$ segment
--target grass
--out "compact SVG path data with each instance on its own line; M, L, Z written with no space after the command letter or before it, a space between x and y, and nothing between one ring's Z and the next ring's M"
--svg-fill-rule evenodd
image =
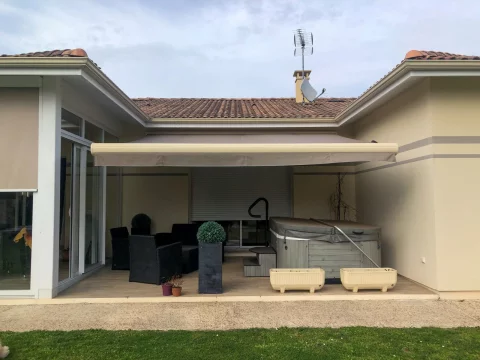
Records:
M286 359L323 359L426 359L430 360L441 359L480 360L480 328L441 329L435 328L407 329L387 329L357 327L336 329L257 329L226 331L199 331L195 332L183 331L111 331L97 330L62 332L37 331L18 333L8 332L0 333L0 338L4 344L10 346L11 353L8 359L67 359L71 360L86 359L205 359L213 360L218 359L273 359L277 360Z

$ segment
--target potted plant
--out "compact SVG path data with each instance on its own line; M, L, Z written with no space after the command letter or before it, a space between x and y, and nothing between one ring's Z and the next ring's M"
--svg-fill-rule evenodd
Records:
M172 287L172 295L175 296L181 296L183 280L178 276L174 276L171 281Z
M197 234L197 238L199 242L199 294L217 294L222 293L222 243L226 237L225 229L215 221L209 221L202 224L199 228Z
M171 279L167 279L163 284L162 282L162 288L163 296L168 296L172 295L172 284Z

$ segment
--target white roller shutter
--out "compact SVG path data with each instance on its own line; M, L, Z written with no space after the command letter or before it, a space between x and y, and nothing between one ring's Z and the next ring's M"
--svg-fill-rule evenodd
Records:
M235 168L192 168L192 198L191 217L192 221L215 220L247 220L252 219L247 212L249 207L258 197L265 197L269 202L269 216L291 216L291 178L290 169L286 167L251 167ZM255 214L261 214L263 220L265 211L262 201L251 212Z

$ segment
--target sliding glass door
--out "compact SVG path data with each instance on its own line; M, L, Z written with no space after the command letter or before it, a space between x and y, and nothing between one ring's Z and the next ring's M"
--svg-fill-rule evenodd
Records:
M102 262L103 232L103 217L104 199L103 195L105 176L104 168L94 166L94 162L88 146L62 136L60 207L60 241L59 274L58 281L61 282L73 278L84 273L94 266Z
M61 138L61 170L60 175L61 179L60 184L60 227L59 231L60 235L59 250L59 282L79 275L79 246L80 236L79 232L80 224L80 184L82 151L80 146L67 138Z
M86 268L99 263L101 250L100 246L101 232L101 225L103 209L102 205L103 199L103 168L94 166L94 159L90 152L91 151L86 151L86 184L85 193L86 197L85 218L85 254L84 263Z

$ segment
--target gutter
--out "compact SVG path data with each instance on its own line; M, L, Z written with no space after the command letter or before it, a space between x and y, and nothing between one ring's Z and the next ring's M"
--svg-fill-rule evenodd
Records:
M86 57L0 57L0 75L16 75L39 76L80 76L103 93L126 112L141 125L145 127L146 123L150 121L147 115L143 113L140 109L112 80L108 78L92 60Z
M335 128L339 127L338 123L332 122L310 122L302 121L305 119L298 119L297 122L244 122L246 123L239 122L235 123L215 122L196 122L192 123L168 122L169 123L161 122L149 122L144 125L148 129L273 129L277 129L281 128L288 129L314 129Z

